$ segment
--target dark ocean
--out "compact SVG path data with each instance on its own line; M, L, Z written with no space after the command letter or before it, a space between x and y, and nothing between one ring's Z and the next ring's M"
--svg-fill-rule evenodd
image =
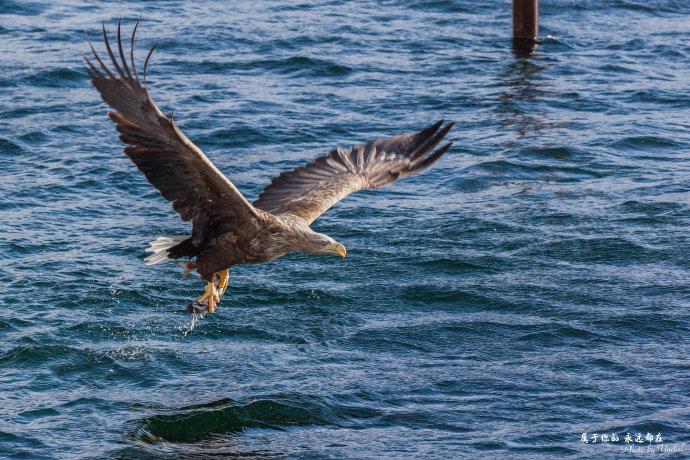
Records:
M329 459L450 458L646 458L653 454L624 451L634 445L664 458L690 458L690 1L541 0L541 43L533 56L518 59L510 50L511 6L510 1L179 2L0 1L0 458L52 459L267 458ZM160 41L149 67L148 88L164 112L174 111L178 125L252 201L273 176L334 148L420 129L442 118L459 122L448 136L455 145L431 170L385 189L351 195L313 224L348 247L348 258L291 255L265 265L233 267L229 290L217 312L192 324L185 305L203 290L197 275L182 280L175 264L144 266L146 244L159 235L186 235L190 230L128 160L104 104L89 83L83 60L90 40L101 51L100 20L114 33L119 16L127 35L140 15L137 54L139 66L155 39Z

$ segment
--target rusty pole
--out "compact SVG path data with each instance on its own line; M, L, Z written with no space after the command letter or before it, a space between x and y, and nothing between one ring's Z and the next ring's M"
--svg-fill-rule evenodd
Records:
M523 56L531 53L537 41L538 35L538 0L513 0L513 48L516 54Z

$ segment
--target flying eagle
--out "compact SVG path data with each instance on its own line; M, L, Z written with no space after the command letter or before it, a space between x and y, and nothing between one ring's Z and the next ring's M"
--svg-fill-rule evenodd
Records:
M126 146L124 152L180 216L183 221L192 221L192 230L189 236L157 237L146 251L154 253L145 259L148 265L183 258L188 260L179 263L187 273L196 270L207 283L203 295L189 306L188 311L214 311L228 285L230 267L236 264L268 262L293 252L346 256L346 248L329 236L313 231L309 225L338 201L358 190L379 188L393 183L396 179L419 173L440 158L450 147L452 142L434 150L451 128L453 121L444 125L442 120L416 133L377 140L345 149L336 148L305 165L282 173L273 179L254 202L250 203L235 186L175 124L172 112L166 117L151 98L145 84L147 66L155 45L145 58L141 80L135 64L134 51L137 22L130 38L129 63L124 53L119 22L117 30L117 58L112 49L103 23L103 39L112 67L107 66L91 44L95 62L86 59L91 81L107 104L115 110L107 112Z

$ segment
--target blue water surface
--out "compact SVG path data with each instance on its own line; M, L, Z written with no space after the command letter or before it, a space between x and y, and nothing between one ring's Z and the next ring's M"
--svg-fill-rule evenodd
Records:
M632 458L620 451L625 433L661 435L666 446L690 441L690 241L690 3L682 0L543 0L541 6L541 43L533 56L518 59L510 50L510 1L197 2L107 2L2 0L0 6L0 458L201 458L230 457L297 458ZM100 49L100 20L113 32L119 16L128 34L139 15L138 64L154 40L160 41L148 71L151 95L251 201L274 175L333 148L418 129L439 119L456 120L453 148L431 170L386 189L351 195L313 225L348 246L347 259L294 255L265 265L234 267L228 293L217 313L203 318L193 328L184 307L204 286L196 276L182 280L175 265L144 266L145 246L157 235L189 233L189 229L127 159L102 102L89 82L83 61L89 39ZM619 442L581 442L582 434L619 434Z

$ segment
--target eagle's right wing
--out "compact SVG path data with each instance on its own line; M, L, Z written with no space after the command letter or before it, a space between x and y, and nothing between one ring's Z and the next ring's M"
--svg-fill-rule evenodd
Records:
M144 63L143 78L139 79L134 58L134 44L138 21L131 36L130 60L131 70L124 55L119 24L117 34L117 42L120 61L116 58L111 47L103 24L103 36L106 49L116 74L107 66L91 46L97 65L86 59L93 85L98 89L104 101L114 109L107 114L117 125L121 140L126 144L125 153L165 199L169 200L182 219L193 222L194 229L193 234L195 244L200 244L201 232L209 220L218 217L241 221L257 212L230 180L225 177L199 148L190 141L174 123L172 113L167 118L153 101L144 85L147 65L155 46L151 49Z

